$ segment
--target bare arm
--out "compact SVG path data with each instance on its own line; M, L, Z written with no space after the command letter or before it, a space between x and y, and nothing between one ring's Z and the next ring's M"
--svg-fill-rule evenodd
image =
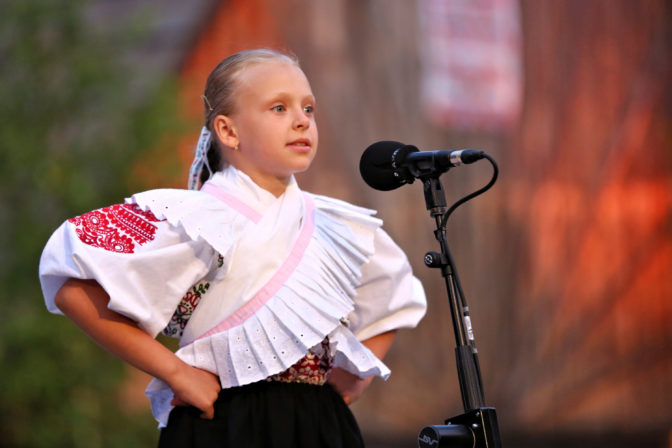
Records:
M335 368L329 374L328 381L341 395L346 403L350 404L358 399L368 387L372 381L374 377L360 378L340 368ZM370 338L361 342L375 355L381 360L388 351L394 339L396 331L389 331Z
M138 327L135 322L107 308L109 297L96 281L68 279L56 295L55 303L58 308L95 341L110 352L133 366L150 374L166 382L180 401L195 406L203 411L203 417L211 419L214 415L213 404L220 390L220 385L216 376L211 373L193 367L183 362L171 351Z

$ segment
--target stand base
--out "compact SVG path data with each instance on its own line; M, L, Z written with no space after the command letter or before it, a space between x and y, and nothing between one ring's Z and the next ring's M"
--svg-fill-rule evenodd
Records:
M423 428L418 437L418 448L440 448L444 447L457 448L501 448L501 443L495 408L483 407L446 420L445 425L434 425Z

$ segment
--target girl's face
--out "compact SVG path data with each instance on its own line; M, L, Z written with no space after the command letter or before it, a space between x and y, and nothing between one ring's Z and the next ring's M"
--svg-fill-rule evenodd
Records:
M318 134L314 116L315 99L305 74L296 65L280 60L273 60L250 65L238 74L235 95L235 112L228 116L230 129L228 134L234 138L232 147L238 146L238 151L228 151L226 156L229 162L252 178L259 185L277 196L283 192L292 174L306 170L310 165L315 155L318 143Z

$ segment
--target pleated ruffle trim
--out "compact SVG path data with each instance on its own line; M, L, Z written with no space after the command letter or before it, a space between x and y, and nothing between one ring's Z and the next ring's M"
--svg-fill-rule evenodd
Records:
M223 325L221 331L212 331L179 349L175 354L186 363L218 374L223 388L240 386L260 381L271 375L283 372L303 357L312 347L318 347L325 336L329 337L334 365L361 377L375 376L388 377L390 370L359 341L347 327L346 317L355 309L353 301L361 274L361 267L374 252L373 242L375 234L382 222L371 215L375 212L334 199L305 193L306 215L304 225L314 226L307 245L291 276L252 314L234 325ZM241 216L228 205L204 193L179 190L162 190L165 193L136 195L131 199L144 209L149 208L156 216L174 225L182 226L190 238L204 240L220 253L226 254L235 238L233 223ZM154 415L162 427L166 424L171 410L172 390L160 380L153 379L145 393L150 398ZM203 209L213 212L203 219Z

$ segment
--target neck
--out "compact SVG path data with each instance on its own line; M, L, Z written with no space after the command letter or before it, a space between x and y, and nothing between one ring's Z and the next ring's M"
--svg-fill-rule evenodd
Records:
M233 163L230 164L243 173L244 173L259 187L267 191L277 197L281 196L284 193L291 181L291 177L280 178L272 175L266 175L248 167L243 166Z
M280 196L284 193L287 188L289 184L289 178L285 181L278 179L260 179L250 176L253 181L260 187L264 189L272 194L276 197Z

